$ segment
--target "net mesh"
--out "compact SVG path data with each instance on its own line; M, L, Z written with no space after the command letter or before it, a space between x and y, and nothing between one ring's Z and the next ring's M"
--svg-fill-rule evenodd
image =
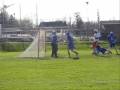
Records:
M22 53L19 57L28 57L35 58L44 57L45 55L45 31L42 30L38 31L38 32L35 38L29 47L23 52Z

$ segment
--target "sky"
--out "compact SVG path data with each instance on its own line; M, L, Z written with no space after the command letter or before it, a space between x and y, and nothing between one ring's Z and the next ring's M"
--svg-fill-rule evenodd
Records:
M36 22L36 5L37 7L38 22L47 21L64 20L69 21L70 17L72 21L74 21L75 13L78 12L80 13L81 18L85 21L89 20L90 21L97 21L97 11L99 11L100 20L120 20L120 0L0 0L0 6L1 8L3 4L8 5L13 4L12 6L6 9L9 14L14 14L15 12L15 17L18 19L20 19L20 6L21 8L21 18L28 18L32 20L34 21L32 22ZM84 3L86 2L90 2L88 4Z

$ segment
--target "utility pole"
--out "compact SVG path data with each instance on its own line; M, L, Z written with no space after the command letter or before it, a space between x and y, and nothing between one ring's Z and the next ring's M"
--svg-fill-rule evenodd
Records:
M88 6L89 2L88 1L84 3L86 3L86 7L87 11L86 9L87 15L87 19L86 28L87 26L86 31L86 35L88 39L88 34L89 30L88 32L89 24L89 19L88 10Z
M88 9L89 2L88 1L84 3L86 3L86 9L87 7L86 13L87 11L87 21L89 21Z
M21 26L21 4L19 5L20 17L20 28Z
M3 18L2 24L2 28L4 28L4 21L5 15L4 17L5 12L4 8L5 4L4 6L4 0L3 0L3 4L2 13L2 20Z
M97 8L97 19L98 27L98 31L100 31L100 19L99 10Z
M37 0L36 3L36 29L38 29L38 9Z
M72 31L71 20L71 16L69 19L69 27L70 31L69 29L70 33Z

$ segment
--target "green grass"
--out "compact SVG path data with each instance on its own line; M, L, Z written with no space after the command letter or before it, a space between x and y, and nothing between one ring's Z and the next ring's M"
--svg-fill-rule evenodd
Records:
M88 49L84 49L86 50L79 50L80 55L80 59L78 60L69 59L66 50L63 50L59 51L59 58L57 59L50 58L50 51L46 51L48 52L46 58L42 59L25 59L17 58L17 56L21 53L17 52L0 52L0 90L120 90L120 73L119 75L120 67L120 56L118 56L114 54L110 56L101 57L99 56L95 56L91 55L91 51Z

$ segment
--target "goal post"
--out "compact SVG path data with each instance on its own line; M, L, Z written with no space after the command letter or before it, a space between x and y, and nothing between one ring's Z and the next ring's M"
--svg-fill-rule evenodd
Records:
M28 47L28 48L19 55L19 57L24 58L41 58L46 56L47 54L48 56L48 51L46 55L47 48L46 45L49 46L48 42L49 44L51 41L51 36L52 32L54 32L55 31L58 37L58 41L60 42L64 42L65 40L65 36L66 28L65 30L61 28L57 27L59 28L53 28L55 27L51 28L40 28L40 30L35 31L36 33L35 37L33 41Z
M45 30L39 30L37 33L37 34L33 41L26 50L19 55L19 57L26 58L40 58L45 57L45 36L46 38L45 33L46 35Z

